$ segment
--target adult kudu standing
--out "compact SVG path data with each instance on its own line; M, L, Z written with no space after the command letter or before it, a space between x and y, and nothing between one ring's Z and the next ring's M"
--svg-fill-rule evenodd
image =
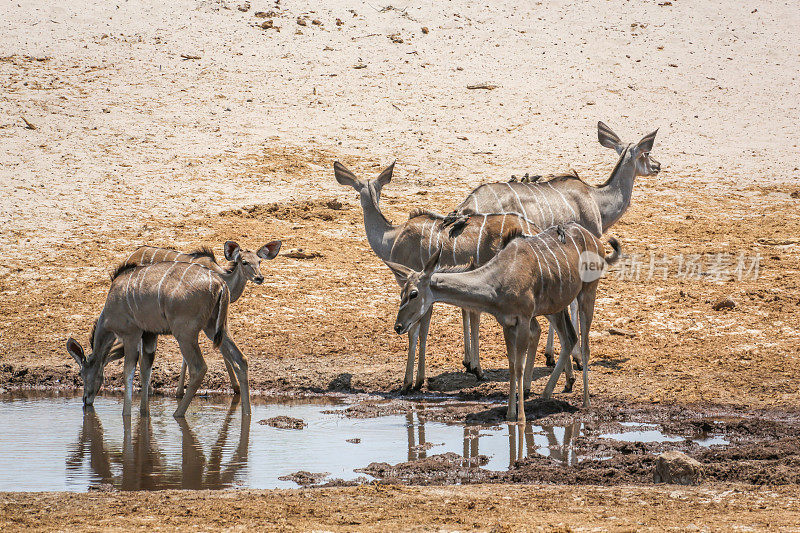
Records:
M335 177L340 184L352 186L360 195L368 243L381 260L400 264L413 269L421 269L440 248L439 266L449 266L470 263L480 266L490 260L502 247L503 236L513 231L535 233L540 230L529 221L518 215L510 214L496 214L474 216L460 225L456 233L451 236L449 228L443 227L444 217L426 210L416 209L411 212L407 221L397 225L392 224L381 212L379 205L381 189L391 180L394 164L388 167L375 180L361 180L337 161L334 165ZM431 314L430 310L409 331L409 347L403 389L420 388L424 382L426 344ZM464 308L462 312L464 328L464 366L480 379L483 375L478 356L478 320L469 320L476 311ZM419 348L417 379L413 381L413 366L418 344Z
M247 282L250 281L258 285L263 284L264 278L260 270L260 259L271 260L277 256L282 244L281 240L274 240L261 247L255 252L242 248L234 241L226 241L223 247L225 259L231 263L224 267L218 263L214 254L210 249L203 247L194 252L186 253L163 247L141 246L128 256L124 263L142 266L165 261L198 263L216 272L227 284L230 294L230 303L237 301L243 293ZM240 394L240 388L234 371L227 359L223 358L234 394ZM176 394L177 398L183 398L187 363L183 360ZM124 355L121 344L117 343L112 349L107 359L107 363L120 358Z
M438 256L434 255L420 272L396 263L386 263L400 280L404 280L395 330L402 335L427 314L434 302L440 302L479 310L493 315L503 328L508 355L510 380L507 420L525 421L523 387L531 378L533 363L532 357L525 357L530 344L536 345L540 330L536 316L553 315L552 324L556 327L563 342L560 356L543 394L548 399L561 372L566 367L569 380L572 376L569 355L577 339L567 313L568 304L577 298L582 340L584 406L589 408L588 375L588 333L593 313L596 290L600 277L590 274L604 271L606 266L615 262L619 256L619 246L614 238L609 241L615 252L606 258L602 242L579 224L571 223L564 226L552 227L534 236L513 233L506 238L506 246L485 265L473 270L471 266L437 271Z
M481 185L474 189L458 207L446 217L446 225L462 221L471 215L482 213L513 213L521 215L541 228L572 222L578 222L598 238L621 218L630 205L635 177L657 175L662 165L650 156L657 130L645 136L636 143L624 143L604 122L598 122L598 140L602 146L613 149L619 154L619 158L608 179L597 188L574 176L559 176L548 181L531 183L515 182L491 183ZM551 327L548 337L545 355L550 362L553 357L553 331ZM573 303L572 321L577 330L578 324ZM573 356L578 358L577 346Z
M117 339L122 340L124 353L124 393L123 416L131 416L134 371L138 360L140 365L141 389L140 413L145 416L149 415L150 379L157 337L161 334L172 334L177 340L184 360L191 369L190 378L185 397L179 403L173 416L183 417L207 370L198 342L199 333L203 331L233 367L241 390L242 414L250 414L247 360L229 336L227 325L230 291L224 280L215 272L197 263L162 262L144 266L124 264L117 268L112 277L112 281L103 310L97 320L90 336L91 354L87 357L79 343L72 338L67 341L67 351L78 363L84 384L83 405L91 405L102 384L109 353Z

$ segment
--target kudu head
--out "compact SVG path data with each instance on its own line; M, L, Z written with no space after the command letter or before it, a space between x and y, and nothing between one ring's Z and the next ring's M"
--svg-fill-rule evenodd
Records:
M275 240L264 245L255 252L243 249L235 241L226 241L224 245L224 252L225 258L235 264L233 268L241 270L242 274L246 279L259 285L264 282L264 277L260 270L260 265L261 259L272 260L277 256L282 244L281 240Z
M653 146L655 137L658 131L656 130L642 138L638 143L632 144L623 143L620 139L607 125L600 121L598 124L598 139L601 145L605 147L614 149L620 156L620 164L626 158L630 158L634 165L634 172L635 176L648 176L655 175L660 171L661 167L660 163L654 159L650 157L650 152Z
M441 252L441 247L426 263L421 272L417 272L403 265L387 261L386 263L394 274L398 282L402 286L401 293L401 301L394 329L399 334L404 334L426 314L434 302L431 287L431 277L436 270Z
M382 188L391 181L394 166L394 162L380 173L378 177L372 180L362 180L358 178L338 161L334 163L334 172L337 182L344 185L353 187L361 196L362 202L372 202L377 206L380 199Z
M84 384L83 399L84 406L91 406L103 382L105 365L103 361L104 357L98 353L93 353L86 357L82 346L74 339L70 337L67 342L67 351L76 361L79 365L81 378ZM90 339L90 345L94 345L94 330Z

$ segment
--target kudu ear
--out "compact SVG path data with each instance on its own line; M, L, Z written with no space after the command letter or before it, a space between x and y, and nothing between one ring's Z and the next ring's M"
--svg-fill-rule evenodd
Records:
M392 177L393 171L396 161L384 169L381 173L375 180L375 187L379 190L384 186L390 182Z
M263 259L271 260L275 258L278 254L282 244L282 241L278 240L274 240L261 247L257 252L257 256Z
M429 278L434 272L439 262L440 257L441 255L442 249L440 246L428 260L425 264L423 270L423 274Z
M649 152L652 150L654 142L658 129L649 134L643 137L637 144L637 148L642 152Z
M400 264L389 261L384 261L387 266L391 269L399 285L405 285L410 275L414 272L412 269Z
M81 368L83 368L85 361L85 357L83 349L81 346L74 338L70 337L67 341L66 347L69 354L74 358Z
M234 241L228 241L224 242L224 255L227 260L233 262L237 261L241 251L240 246Z
M359 191L363 188L364 185L362 181L357 178L354 174L338 161L334 162L334 172L337 182L342 185L348 185Z
M602 121L598 121L598 139L600 144L605 147L613 149L620 154L623 148L621 139Z

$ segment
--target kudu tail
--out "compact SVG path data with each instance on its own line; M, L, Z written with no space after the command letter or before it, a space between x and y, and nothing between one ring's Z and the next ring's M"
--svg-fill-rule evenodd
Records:
M606 265L610 266L618 262L621 256L621 248L617 238L611 237L608 242L611 247L612 247L613 251L611 255L605 257Z
M223 285L223 290L220 291L212 316L215 324L215 331L212 342L215 349L219 348L224 337L227 326L227 320L228 308L230 300L229 291L226 285Z

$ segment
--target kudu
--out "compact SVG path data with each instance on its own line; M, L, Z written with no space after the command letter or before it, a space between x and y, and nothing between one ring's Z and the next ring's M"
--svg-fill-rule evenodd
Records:
M624 143L604 122L598 122L598 139L601 145L615 150L619 155L619 159L606 182L596 188L574 176L559 176L549 180L527 183L517 182L490 183L481 185L472 191L456 210L447 215L445 224L448 225L475 213L513 213L520 214L542 228L577 221L598 238L621 218L630 205L635 177L656 175L660 170L660 163L649 156L658 129L645 136L635 144ZM553 358L553 329L550 328L545 353L549 363ZM579 327L573 303L572 320L575 327ZM578 355L577 346L574 356Z
M501 248L503 235L513 231L532 233L539 231L534 225L519 215L506 214L479 215L468 217L460 223L454 235L450 236L450 231L443 226L443 216L423 210L416 209L411 212L407 221L398 225L391 224L381 211L379 205L381 189L391 180L394 163L386 169L374 180L365 181L358 178L337 161L334 166L336 180L343 185L350 185L360 193L368 242L377 256L383 260L401 264L411 269L421 269L435 252L441 248L440 261L441 266L452 266L471 262L478 267L490 260ZM409 349L403 387L404 391L411 388L420 389L424 382L425 372L425 353L431 313L429 311L409 332ZM467 309L462 309L465 356L463 365L480 379L483 375L478 356L478 327L480 313ZM418 344L419 348L417 379L413 381L413 367Z
M226 283L230 292L230 303L237 301L243 293L248 280L259 285L263 283L264 278L260 270L260 259L272 260L276 257L282 244L280 240L271 241L255 252L242 248L234 241L225 241L223 248L225 257L231 264L223 266L218 263L214 254L210 249L203 247L193 252L185 253L167 248L148 246L139 246L124 262L141 266L165 261L198 263L216 272ZM223 358L234 394L239 394L240 390L234 370L228 361ZM183 361L179 377L179 382L176 393L177 398L183 398L187 363ZM108 356L108 363L124 356L121 344L117 342Z
M172 334L177 340L184 360L189 365L191 372L186 394L174 413L174 417L183 417L207 370L198 342L198 334L203 331L233 367L241 392L243 414L250 414L247 360L230 337L227 330L227 316L230 294L227 284L213 271L197 263L161 262L149 265L122 264L115 270L104 307L90 335L91 354L87 357L79 343L71 337L67 343L67 351L78 363L84 384L83 405L91 405L102 384L104 371L110 350L118 338L122 341L124 354L124 393L123 417L131 414L134 371L138 360L140 365L141 391L140 413L144 416L149 415L150 379L157 337L161 334Z
M503 328L509 363L509 399L507 420L525 421L523 387L532 378L533 358L525 356L530 344L536 346L541 328L535 316L552 315L551 324L556 327L563 342L560 355L543 394L546 399L550 397L560 374L566 366L568 383L573 379L569 355L577 339L567 312L568 305L577 298L582 340L581 347L583 359L583 405L589 408L588 377L588 333L592 318L599 275L619 258L619 246L615 238L609 241L615 252L606 259L602 241L577 223L553 227L533 236L524 236L515 232L508 236L506 246L486 264L476 269L469 266L437 271L438 253L433 255L420 272L396 263L387 263L399 280L405 280L401 293L401 303L395 329L401 335L427 314L436 301L493 314Z

